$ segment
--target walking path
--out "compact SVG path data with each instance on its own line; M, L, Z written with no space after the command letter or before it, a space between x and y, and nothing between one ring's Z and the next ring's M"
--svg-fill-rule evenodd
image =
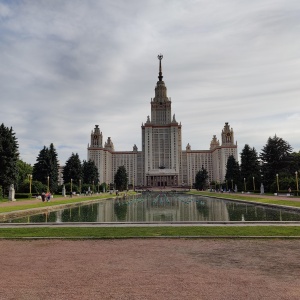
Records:
M300 240L263 240L185 239L132 239L126 240L0 240L1 251L6 255L0 255L0 299L46 300L51 299L67 300L71 299L78 300L100 299L107 300L117 299L122 300L155 300L159 299L174 300L188 299L193 300L205 299L210 300L238 300L242 299L253 300L261 299L280 300L298 300L300 293L300 251Z

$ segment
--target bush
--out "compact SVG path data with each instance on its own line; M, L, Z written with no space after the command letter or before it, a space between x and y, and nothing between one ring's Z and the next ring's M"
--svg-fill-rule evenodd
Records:
M33 194L40 194L47 191L47 185L45 185L39 181L32 181L31 188L32 195ZM30 182L26 179L20 184L17 190L18 193L29 193L30 188L29 183Z
M15 199L22 199L20 198L25 199L30 199L32 198L32 194L28 193L15 193Z

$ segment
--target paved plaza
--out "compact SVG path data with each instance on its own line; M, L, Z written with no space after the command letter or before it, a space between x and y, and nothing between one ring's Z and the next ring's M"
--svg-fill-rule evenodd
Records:
M127 239L122 240L0 240L1 255L0 259L0 299L44 300L49 299L63 300L76 299L154 299L211 299L215 300L224 299L250 299L295 300L300 298L300 240L263 240L247 239L229 240L217 239Z

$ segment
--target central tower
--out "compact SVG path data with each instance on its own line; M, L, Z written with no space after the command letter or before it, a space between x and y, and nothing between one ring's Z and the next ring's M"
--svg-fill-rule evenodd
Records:
M160 54L159 56L158 54L159 64L159 77L158 75L159 80L157 83L155 90L155 97L152 99L151 104L151 120L153 124L159 125L163 125L171 123L171 102L169 98L167 96L167 89L163 80L162 71L161 61L163 57L164 56Z
M167 96L167 89L163 80L162 69L162 61L163 55L158 55L159 63L159 74L157 83L155 89L155 97L151 101L151 120L148 115L146 123L142 125L142 145L144 165L145 170L144 171L145 176L144 181L146 186L152 186L163 187L167 186L178 185L181 179L179 177L181 166L181 127L176 120L174 114L171 118L171 101Z

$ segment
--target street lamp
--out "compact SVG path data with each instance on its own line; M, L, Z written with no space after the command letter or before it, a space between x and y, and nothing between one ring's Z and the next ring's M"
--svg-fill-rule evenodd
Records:
M49 176L47 176L47 192L49 192Z
M81 179L79 179L79 194L81 194Z
M276 174L277 190L278 193L279 191L279 183L278 174Z
M297 197L298 195L298 173L296 170L295 174L296 178L296 183Z
M93 190L92 190L94 194L94 179L92 182L93 186Z
M246 193L246 178L244 178L244 189Z
M233 190L233 179L231 179L232 185L232 192Z
M73 179L71 177L70 185L70 189L72 194L72 183Z
M253 177L253 189L255 193L255 177Z
M28 176L29 184L29 192L31 195L31 191L32 179L32 175L30 174L26 175Z

